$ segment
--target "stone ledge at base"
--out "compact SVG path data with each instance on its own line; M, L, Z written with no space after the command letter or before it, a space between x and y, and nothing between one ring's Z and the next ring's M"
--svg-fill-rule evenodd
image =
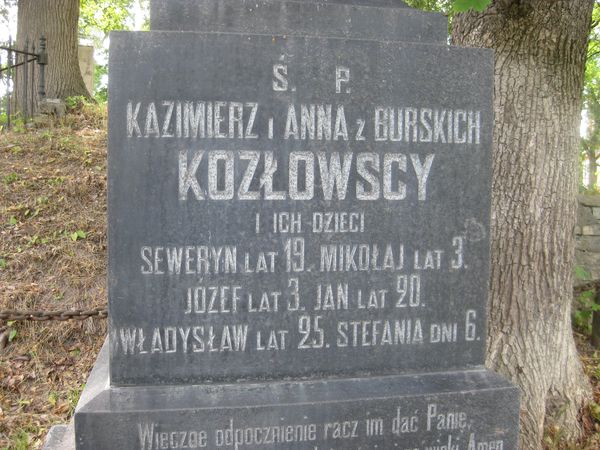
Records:
M108 380L108 347L105 343L89 379L75 414L77 450L183 448L233 449L237 450L268 449L346 450L357 449L417 449L436 448L470 450L487 449L508 450L517 448L518 424L518 390L501 377L484 369L466 371L362 378L311 380L270 383L209 384L205 385L110 387Z
M42 450L75 450L74 426L72 422L67 425L56 425L51 428L46 438L46 441Z

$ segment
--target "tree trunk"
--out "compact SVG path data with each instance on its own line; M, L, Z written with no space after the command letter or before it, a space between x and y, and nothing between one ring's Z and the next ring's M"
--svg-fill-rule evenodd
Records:
M545 424L560 425L563 435L572 438L580 434L578 415L591 390L579 361L571 329L572 273L578 171L579 125L587 42L594 0L494 0L485 12L458 15L453 22L453 42L458 45L493 48L495 52L495 132L493 154L490 299L489 308L488 365L520 386L522 395L521 418L521 449L540 448Z
M36 44L36 51L39 50L39 40L42 35L46 37L47 43L48 64L45 73L45 89L47 98L60 99L65 99L72 96L90 96L83 81L78 60L78 38L79 0L18 0L17 49L23 49L27 40L30 46ZM16 106L20 109L21 102L19 98L22 94L21 90L24 82L24 71L20 67L17 73L17 85L22 87L16 91ZM36 65L36 76L33 84L35 93L34 97L37 98L37 91L39 71ZM31 92L31 77L28 83Z

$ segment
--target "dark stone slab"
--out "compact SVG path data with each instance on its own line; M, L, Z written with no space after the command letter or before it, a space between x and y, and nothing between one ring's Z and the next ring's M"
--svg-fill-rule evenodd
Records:
M78 450L183 448L268 449L276 448L297 449L428 449L517 449L518 421L518 391L499 376L485 370L400 376L269 383L167 387L108 387L108 354L103 349L86 387L100 393L76 409L75 422Z
M331 37L342 37L397 41L447 43L447 19L439 14L428 13L405 7L375 7L363 5L364 2L351 3L343 2L333 2L327 3L303 1L255 0L154 0L151 4L151 30L160 30L216 32L232 32ZM378 6L392 2L382 1Z
M112 33L110 54L109 213L109 276L111 380L114 385L192 383L210 381L363 375L470 368L483 365L489 252L489 178L492 125L492 59L490 51L417 44L331 39L207 33ZM189 130L190 107L201 125L196 136ZM299 229L288 230L288 218L301 215ZM307 126L318 113L321 132ZM338 183L332 176L340 159ZM331 132L325 123L331 107ZM391 132L384 136L386 114ZM287 91L282 74L287 70Z

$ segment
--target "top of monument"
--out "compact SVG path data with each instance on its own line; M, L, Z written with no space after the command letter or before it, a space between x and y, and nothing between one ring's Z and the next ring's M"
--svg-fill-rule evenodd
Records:
M386 41L421 42L447 44L447 18L441 15L422 11L406 7L405 3L398 0L284 0L169 0L151 0L150 30L221 32L237 32L257 34L334 37L372 39Z

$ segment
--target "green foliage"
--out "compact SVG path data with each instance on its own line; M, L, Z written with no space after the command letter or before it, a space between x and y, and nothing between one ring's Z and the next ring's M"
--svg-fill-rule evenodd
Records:
M77 230L69 235L71 240L74 241L75 241L87 238L87 234L85 231L81 230Z
M573 323L575 327L587 335L591 335L591 321L594 312L600 311L600 304L596 303L594 290L583 291L576 300L575 307L573 311Z
M404 0L409 6L426 11L438 12L448 14L452 11L452 6L453 0Z
M453 8L455 12L465 12L471 9L481 12L491 3L491 0L454 0Z
M467 11L472 8L478 11L481 11L491 3L491 0L404 0L409 6L426 11L437 12L448 16L448 34L452 33L451 32L453 14Z
M68 392L67 399L69 406L69 415L72 415L74 412L82 392L85 386L85 383L81 388L77 387Z
M580 266L575 266L574 271L574 275L577 280L580 280L584 281L589 280L591 279L591 275L584 267Z
M583 98L583 108L586 112L587 118L587 125L586 134L581 140L580 156L581 172L583 175L583 165L584 161L596 161L600 156L600 31L599 27L600 21L600 5L597 1L594 6L588 47ZM598 187L595 182L586 188L592 192L596 191Z
M97 59L106 60L107 41L110 31L127 29L127 23L132 21L131 10L134 0L81 0L80 5L79 32L82 37L91 41L95 48ZM94 91L93 96L102 86L102 73L106 74L106 70L98 69L104 65L96 66L94 77ZM99 70L101 74L96 74Z
M0 26L8 27L8 25L10 14L9 15L10 9L16 6L17 0L0 0Z
M17 335L17 331L15 327L14 328L15 322L16 321L9 321L7 322L8 330L8 342L12 342L16 337Z
M449 15L456 13L468 11L472 9L481 12L491 3L491 0L404 0L409 6L423 10L428 11L440 12Z
M10 117L11 127L11 131L15 133L25 133L27 129L26 128L26 122L19 113L15 115L11 114ZM4 113L0 118L0 124L5 125L7 122L8 117Z
M30 447L30 441L29 434L24 430L18 430L16 434L15 435L13 442L13 448L16 450L28 450Z
M598 422L600 422L600 405L597 403L592 401L589 406L592 417Z
M53 391L49 393L48 398L48 403L53 407L55 407L57 405L59 398L59 393L55 391Z
M62 176L57 176L59 177L54 177L49 179L48 182L51 186L58 186L63 184L65 180L66 179Z
M575 328L588 335L591 334L591 323L593 312L600 311L600 305L595 302L595 291L592 289L583 292L575 299L573 311L573 324ZM591 279L591 274L583 266L574 266L574 276L576 280L587 281Z
M13 183L19 180L19 175L13 172L4 176L3 179L4 183L8 185Z
M121 30L125 29L127 20L131 18L131 11L134 0L81 0L80 5L80 10L79 31L84 37L94 40L96 44L101 44L104 39L108 37L108 33L113 30Z
M88 106L90 104L90 100L84 96L72 96L65 99L66 106L67 108L67 112L72 113L78 113L82 111L84 107Z
M94 95L95 100L99 103L106 103L108 99L108 88L104 81L108 75L108 64L101 65L97 64L95 68L94 79L95 92Z
M143 13L143 23L140 28L148 27L148 21L149 0L81 0L80 9L79 32L82 37L92 42L96 51L96 66L94 76L94 90L93 94L97 102L105 102L107 98L107 91L106 82L108 69L106 64L109 32L119 30L129 30L134 28L135 22L139 17L135 17L135 13Z

